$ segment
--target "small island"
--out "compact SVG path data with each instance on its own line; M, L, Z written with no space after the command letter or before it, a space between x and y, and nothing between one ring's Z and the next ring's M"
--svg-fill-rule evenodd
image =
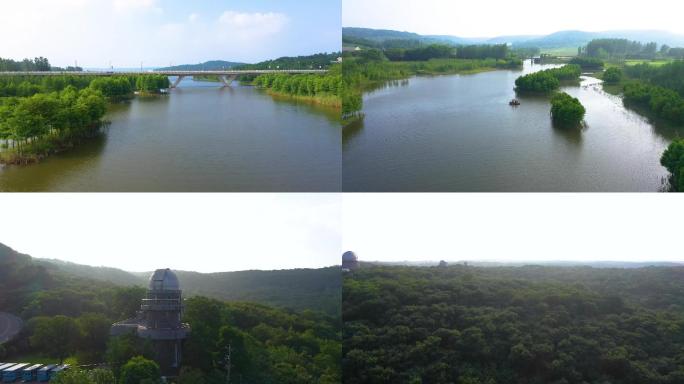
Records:
M577 98L571 96L564 92L556 93L551 99L551 115L554 124L561 127L578 127L585 115L586 110Z

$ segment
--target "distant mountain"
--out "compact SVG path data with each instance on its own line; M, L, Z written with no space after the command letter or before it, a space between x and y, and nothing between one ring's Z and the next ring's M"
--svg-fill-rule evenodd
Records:
M521 47L536 47L545 49L558 48L575 48L586 44L593 39L602 38L622 38L637 41L644 43L655 42L672 46L684 47L684 35L674 34L666 31L652 30L630 30L590 32L575 30L560 31L547 35L518 35L474 38L470 38L448 35L420 35L416 33L362 28L345 28L343 30L343 40L354 41L353 39L366 40L380 45L383 41L398 39L409 40L416 40L426 43L442 42L456 45L479 44L510 44Z
M185 296L201 295L227 301L244 301L260 303L299 311L309 309L325 312L332 315L340 315L341 277L339 266L317 269L302 269L263 271L242 271L236 272L204 273L184 271L175 271L179 278ZM147 287L151 272L135 273L108 267L95 267L52 259L38 259L19 253L0 243L0 291L4 291L4 282L10 286L9 276L27 276L26 282L11 281L11 285L25 288L38 282L27 277L40 276L39 282L48 289L52 280L79 279L92 280L122 286L140 286Z
M317 269L302 269L263 271L249 271L206 273L187 271L175 271L181 283L185 296L201 295L228 301L249 301L298 310L311 309L323 311L332 314L340 313L339 303L341 292L341 280L339 266ZM153 272L135 273L108 267L96 267L49 259L33 259L46 266L56 268L63 273L73 276L128 286L147 286L149 277Z
M602 268L630 269L654 267L684 267L684 263L662 261L642 262L612 261L569 261L559 260L537 261L485 261L471 260L465 261L461 260L459 261L446 261L450 265L466 265L480 267L527 267L534 266L557 267L579 267ZM439 261L405 261L383 262L363 262L367 264L423 267L437 266Z
M213 60L198 64L187 64L168 67L158 68L155 70L164 71L190 71L213 70L222 70L235 68L247 64L245 63L234 62L219 60Z

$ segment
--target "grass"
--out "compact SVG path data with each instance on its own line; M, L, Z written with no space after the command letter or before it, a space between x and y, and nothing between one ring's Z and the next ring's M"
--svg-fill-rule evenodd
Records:
M577 51L578 51L577 47L563 47L561 48L557 48L541 49L541 54L547 54L555 56L577 56Z
M673 60L669 59L653 60L631 59L627 60L625 60L624 63L627 66L631 66L640 64L644 64L644 63L658 67L672 62Z

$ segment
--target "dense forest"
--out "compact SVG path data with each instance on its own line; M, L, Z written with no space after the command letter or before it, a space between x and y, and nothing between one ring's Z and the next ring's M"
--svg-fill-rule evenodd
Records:
M682 383L684 379L684 267L652 267L633 269L612 269L541 266L484 268L456 265L447 267L391 267L369 266L345 275L343 290L343 375L345 383L542 383L565 384Z
M76 277L53 270L4 246L0 246L0 310L21 315L27 324L18 337L0 347L0 361L58 362L62 360L76 366L57 383L86 384L140 383L142 379L151 379L150 383L159 383L159 368L151 360L151 352L146 344L131 336L109 338L109 327L113 322L133 317L146 290L141 287L123 287L108 283ZM298 312L247 302L224 302L200 296L186 298L184 321L190 324L192 332L186 343L185 360L178 383L225 383L226 372L222 360L227 343L232 347L231 376L244 383L336 383L341 381L339 361L341 357L340 318L309 310ZM79 366L94 365L100 368L85 370Z
M41 72L50 71L52 67L51 66L48 59L43 57L39 57L32 59L25 59L21 61L15 61L11 59L0 58L0 72L32 71L36 71Z
M336 317L340 316L341 278L338 266L317 269L302 269L267 271L245 271L206 273L187 271L174 271L183 284L183 289L186 295L199 295L225 301L243 300L298 311L310 310L324 312ZM87 278L122 286L143 286L147 284L150 273L132 273L114 268L89 266L54 260L33 259L35 263L51 270L77 277Z
M586 110L577 98L571 96L564 92L560 92L553 95L551 99L551 114L553 123L558 126L563 127L575 127L579 126L585 116Z

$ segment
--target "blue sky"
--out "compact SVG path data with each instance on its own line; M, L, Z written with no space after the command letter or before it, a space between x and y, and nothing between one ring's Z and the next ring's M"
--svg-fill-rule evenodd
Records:
M0 4L0 33L5 37L0 48L0 57L19 59L26 57L45 56L56 66L73 65L76 60L81 67L107 67L110 63L116 67L156 66L202 62L217 59L245 62L256 62L272 58L338 51L341 46L341 0L214 0L192 1L170 0L2 0Z

